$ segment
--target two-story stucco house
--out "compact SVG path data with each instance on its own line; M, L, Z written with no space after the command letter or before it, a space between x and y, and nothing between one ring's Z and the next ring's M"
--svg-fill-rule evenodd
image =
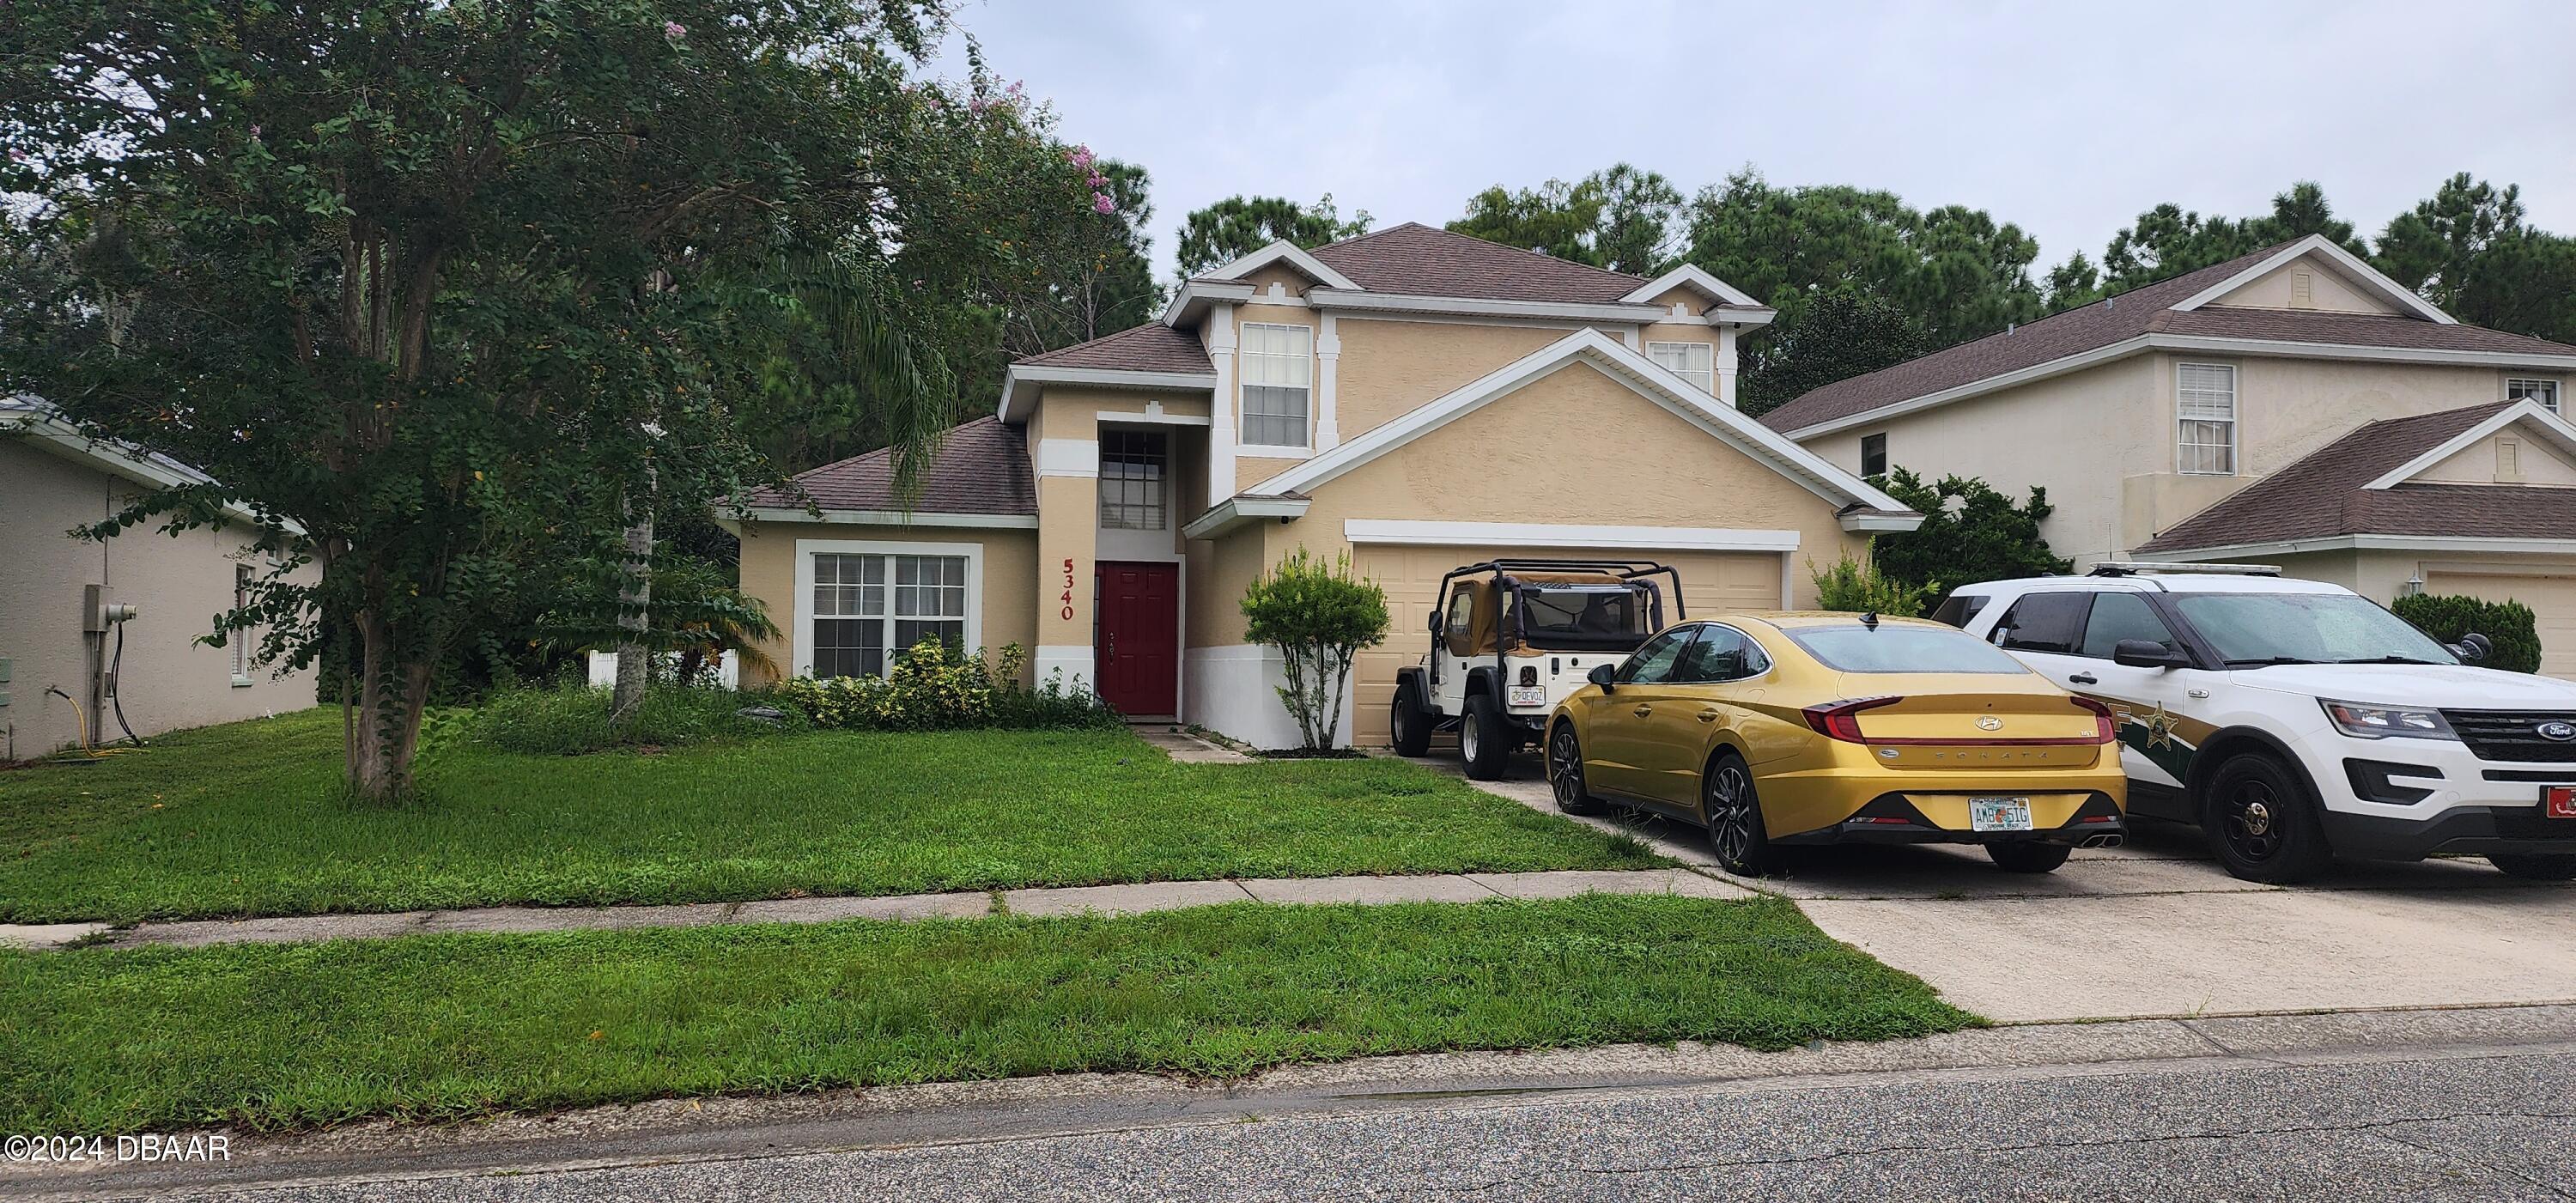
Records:
M2311 236L1808 393L1763 416L1763 422L1844 469L1869 477L1897 465L1927 476L1973 475L2011 493L2042 485L2056 511L2041 529L2054 550L2078 563L2135 558L2279 563L2296 575L2343 584L2384 602L2408 590L2516 598L2539 610L2552 672L2576 672L2576 431L2559 414L2576 366L2576 347L2462 324L2323 237Z
M1344 554L1391 596L1394 634L1355 670L1356 741L1382 742L1395 669L1423 652L1437 583L1448 568L1500 556L1646 557L1678 566L1691 613L1812 602L1806 564L1862 552L1869 532L1910 528L1921 520L1881 492L1733 408L1737 339L1773 312L1697 268L1645 280L1409 223L1308 251L1281 242L1182 285L1158 322L1015 363L992 415L952 430L909 510L897 502L884 452L804 472L793 489L761 493L742 528L742 586L765 602L786 634L774 657L799 675L882 673L892 652L932 633L978 647L1029 646L1035 676L1084 680L1129 716L1172 716L1270 748L1297 742L1279 700L1276 652L1247 644L1238 603L1255 576L1300 545L1327 557Z

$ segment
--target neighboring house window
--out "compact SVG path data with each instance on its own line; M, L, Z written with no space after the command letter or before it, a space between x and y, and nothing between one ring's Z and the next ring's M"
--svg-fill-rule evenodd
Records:
M2179 471L2186 474L2232 475L2236 470L2237 401L2236 369L2230 365L2178 364Z
M1705 392L1713 393L1713 348L1711 344L1695 342L1648 342L1645 347L1652 362L1688 380Z
M1887 472L1886 434L1864 435L1861 441L1860 474L1865 477L1879 476Z
M1305 449L1308 443L1312 333L1308 326L1248 323L1242 326L1241 346L1243 445Z
M957 556L846 554L831 553L814 555L813 676L885 676L893 656L929 637L964 648L967 559Z
M2510 401L2535 400L2553 413L2559 412L2560 381L2555 379L2509 378L2506 383L2506 399Z
M1101 432L1099 479L1100 527L1107 529L1159 531L1167 528L1167 459L1164 436L1160 432L1112 429Z
M234 629L227 634L231 653L231 681L234 686L247 686L251 684L250 672L249 631L245 629ZM249 605L252 570L250 566L236 564L234 577L233 610L237 612Z

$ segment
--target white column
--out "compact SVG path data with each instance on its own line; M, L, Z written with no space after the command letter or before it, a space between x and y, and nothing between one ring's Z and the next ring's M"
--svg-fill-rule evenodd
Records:
M1738 328L1733 325L1717 326L1717 342L1714 357L1717 398L1732 408L1738 404L1736 386L1739 363L1737 340Z
M1208 506L1217 506L1232 498L1236 490L1237 394L1235 383L1235 358L1237 342L1231 305L1213 305L1207 320L1208 349L1215 375L1208 440Z
M1340 350L1336 318L1330 311L1321 314L1316 347L1319 361L1316 388L1317 414L1314 449L1318 453L1331 450L1339 444L1337 401L1337 367Z

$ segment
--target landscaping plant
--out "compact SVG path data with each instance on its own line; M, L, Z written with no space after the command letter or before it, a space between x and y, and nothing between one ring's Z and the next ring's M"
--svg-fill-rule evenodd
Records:
M1927 598L1939 588L1936 582L1913 586L1890 578L1846 553L1835 564L1819 569L1812 559L1807 562L1818 596L1818 608L1825 610L1876 614L1889 617L1920 617L1925 611Z
M1956 585L2072 572L2072 562L2053 553L2040 533L2040 524L2054 512L2042 488L2033 486L2024 505L1977 478L1949 475L1930 485L1908 469L1894 467L1880 482L1887 493L1926 517L1915 531L1883 534L1873 539L1871 561L1879 575L1923 588L1928 600L1937 605L1945 591L1936 581Z
M926 639L898 657L887 676L799 677L781 682L767 693L825 728L908 731L984 728L1019 729L1071 729L1116 727L1122 720L1096 696L1080 684L1069 686L1057 675L1032 688L1019 682L1027 657L1019 645L1005 645L996 655L967 654L938 639Z
M1301 546L1250 585L1241 603L1249 640L1280 649L1287 684L1276 692L1298 726L1307 750L1323 751L1335 746L1339 716L1357 650L1383 642L1390 624L1384 589L1354 575L1346 553L1328 564Z
M2471 631L2486 636L2491 649L2479 666L2525 673L2538 673L2542 660L2542 645L2537 632L2535 611L2516 601L2493 602L2468 596L2418 594L2398 598L2391 608L2396 615L2443 643L2454 644Z

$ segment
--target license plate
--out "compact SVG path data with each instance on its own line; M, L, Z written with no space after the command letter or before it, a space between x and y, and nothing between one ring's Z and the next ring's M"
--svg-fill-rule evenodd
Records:
M1509 688L1509 705L1513 707L1524 707L1545 705L1545 686L1526 686L1514 685Z
M1972 830L1978 832L2030 831L2033 827L2029 801L2026 797L1975 797L1970 800L1970 814Z
M2544 788L2544 814L2551 819L2576 820L2576 786L2551 786Z

